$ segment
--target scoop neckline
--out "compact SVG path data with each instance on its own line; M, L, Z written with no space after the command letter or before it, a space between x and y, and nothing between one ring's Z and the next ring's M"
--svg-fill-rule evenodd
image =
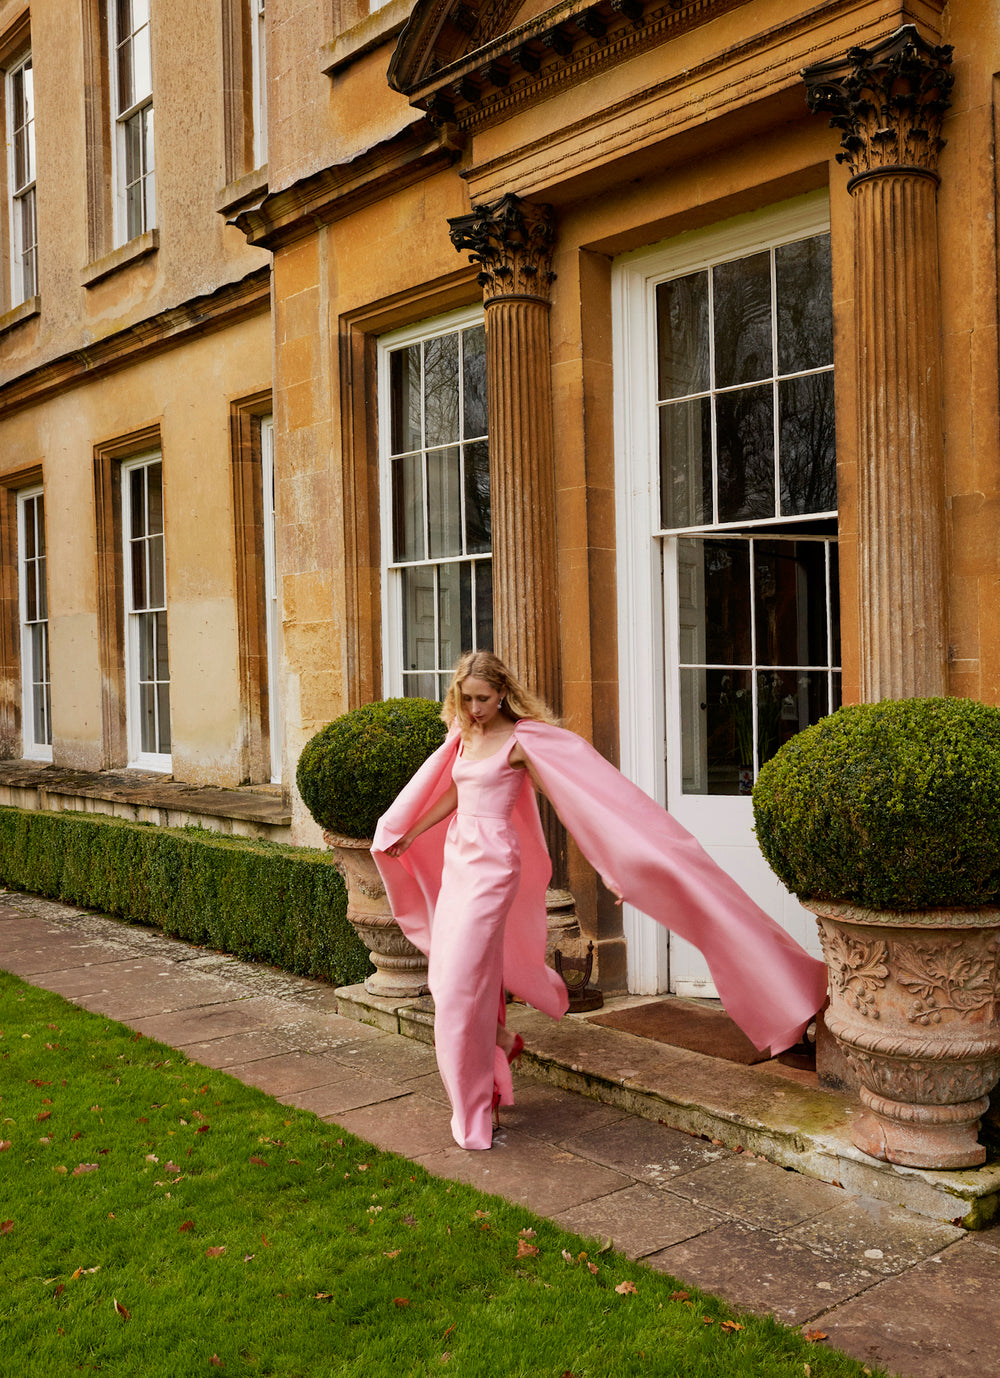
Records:
M514 739L516 734L516 729L514 729L497 750L484 757L478 758L471 758L466 755L461 743L459 749L459 759L467 762L470 764L482 764L493 759L504 751Z

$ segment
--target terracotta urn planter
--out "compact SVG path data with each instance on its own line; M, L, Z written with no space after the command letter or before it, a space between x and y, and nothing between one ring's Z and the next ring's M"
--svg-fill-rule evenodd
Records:
M337 856L337 864L347 887L347 919L369 951L375 970L364 983L369 994L385 997L417 997L427 992L427 958L404 935L395 920L378 870L370 852L371 840L354 838L323 831L324 842Z
M811 901L807 905L817 916L823 951L830 974L830 1005L824 1018L860 1083L859 1098L866 1111L853 1123L852 1140L865 1154L906 1166L955 1169L982 1165L987 1153L976 1137L992 1091L1000 1076L1000 1021L997 1008L1000 977L1000 909L879 912L849 904Z

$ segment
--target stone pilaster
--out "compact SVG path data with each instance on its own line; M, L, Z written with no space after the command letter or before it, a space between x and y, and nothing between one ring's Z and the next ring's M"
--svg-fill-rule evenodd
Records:
M854 205L856 364L858 431L858 552L861 697L866 701L947 693L944 533L943 431L940 389L940 296L936 205L941 129L953 81L950 47L931 45L909 24L872 47L851 49L845 59L816 65L803 72L811 110L831 115L831 125L841 131L842 150L837 156L852 172L848 186Z
M480 266L479 280L484 292L490 447L495 651L523 682L559 712L561 696L555 522L554 444L549 325L552 253L555 235L552 209L509 194L491 204L474 206L470 214L449 220L452 243ZM565 885L565 836L551 814L544 819L554 868L553 885Z

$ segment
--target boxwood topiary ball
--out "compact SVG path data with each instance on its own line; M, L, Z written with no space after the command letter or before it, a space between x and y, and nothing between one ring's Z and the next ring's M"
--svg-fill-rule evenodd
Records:
M300 755L296 776L299 793L316 822L327 831L355 838L371 838L378 819L426 758L443 742L447 731L440 717L440 704L422 698L398 698L364 705L334 720L311 738Z
M756 832L763 854L776 875L798 898L837 901L883 910L980 907L1000 903L1000 708L957 698L923 698L844 707L791 739L762 768L753 795Z

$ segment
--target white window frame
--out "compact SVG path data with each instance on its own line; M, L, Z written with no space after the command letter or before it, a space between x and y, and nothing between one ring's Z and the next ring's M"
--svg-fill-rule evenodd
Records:
M249 6L251 64L251 89L253 132L253 149L254 169L259 169L266 165L268 158L267 135L267 33L265 8L266 0L244 0Z
M280 783L282 776L283 735L280 705L280 657L281 633L276 552L274 444L273 415L261 417L260 428L264 571L265 619L267 661L268 719L271 783Z
M30 49L21 54L5 73L6 136L8 161L8 215L11 271L10 294L11 307L17 307L38 294L38 249L33 77L32 55ZM14 127L15 110L14 89L16 76L28 72L29 78L26 98L27 118L20 128L24 131L27 177L19 183L17 172L17 138L19 130ZM31 242L26 244L24 232L26 214L31 227Z
M113 147L112 168L112 193L114 209L115 245L120 246L153 228L156 223L156 192L153 114L152 55L150 0L129 0L130 6L145 5L145 19L124 39L118 32L118 0L108 0L109 66ZM118 49L123 42L131 42L144 28L149 49L149 89L135 92L135 100L121 108L119 85ZM141 130L141 155L143 166L140 177L129 183L127 173L128 127L137 119ZM130 190L139 187L139 224L137 233L130 234L129 226ZM133 85L137 74L134 63L131 68Z
M22 721L22 754L25 759L52 761L51 685L47 588L47 544L44 538L44 489L39 485L17 492L18 552L18 571ZM45 688L43 733L37 735L35 715L35 687L41 683ZM28 596L29 582L34 584L36 611L41 600L46 615L29 619ZM28 560L28 520L34 524L36 556ZM34 628L42 627L41 667L36 663ZM36 500L40 497L43 501L40 524ZM39 557L38 527L42 532L42 553Z
M140 651L141 617L167 612L167 578L165 548L165 492L162 486L162 454L158 451L151 451L121 462L121 519L123 550L123 587L125 630L126 719L129 760L128 768L170 773L172 766L171 753L144 750L142 744L142 723L139 677L141 662ZM161 465L161 491L163 502L163 603L155 607L137 609L133 607L131 477L136 471L153 466ZM169 716L169 654L168 650L168 712ZM159 718L159 708L157 704L157 722Z
M393 528L391 450L391 386L389 355L393 350L483 324L484 312L481 306L457 310L444 316L431 318L378 338L377 351L380 512L381 532L383 691L385 697L402 696L404 691L402 580L393 560ZM464 556L455 558L493 561L491 555ZM447 562L428 560L427 564Z
M770 246L830 231L829 195L826 189L705 229L688 232L662 245L634 251L617 259L612 269L613 377L615 439L620 738L620 767L623 773L666 807L668 729L664 694L666 637L677 634L674 610L664 608L660 519L658 482L651 457L658 454L656 396L650 360L651 340L655 340L655 288L659 282ZM623 906L623 927L627 945L628 989L636 993L655 993L668 988L669 952L667 932L632 906ZM802 518L757 522L763 536ZM664 628L663 636L650 635L656 627Z

